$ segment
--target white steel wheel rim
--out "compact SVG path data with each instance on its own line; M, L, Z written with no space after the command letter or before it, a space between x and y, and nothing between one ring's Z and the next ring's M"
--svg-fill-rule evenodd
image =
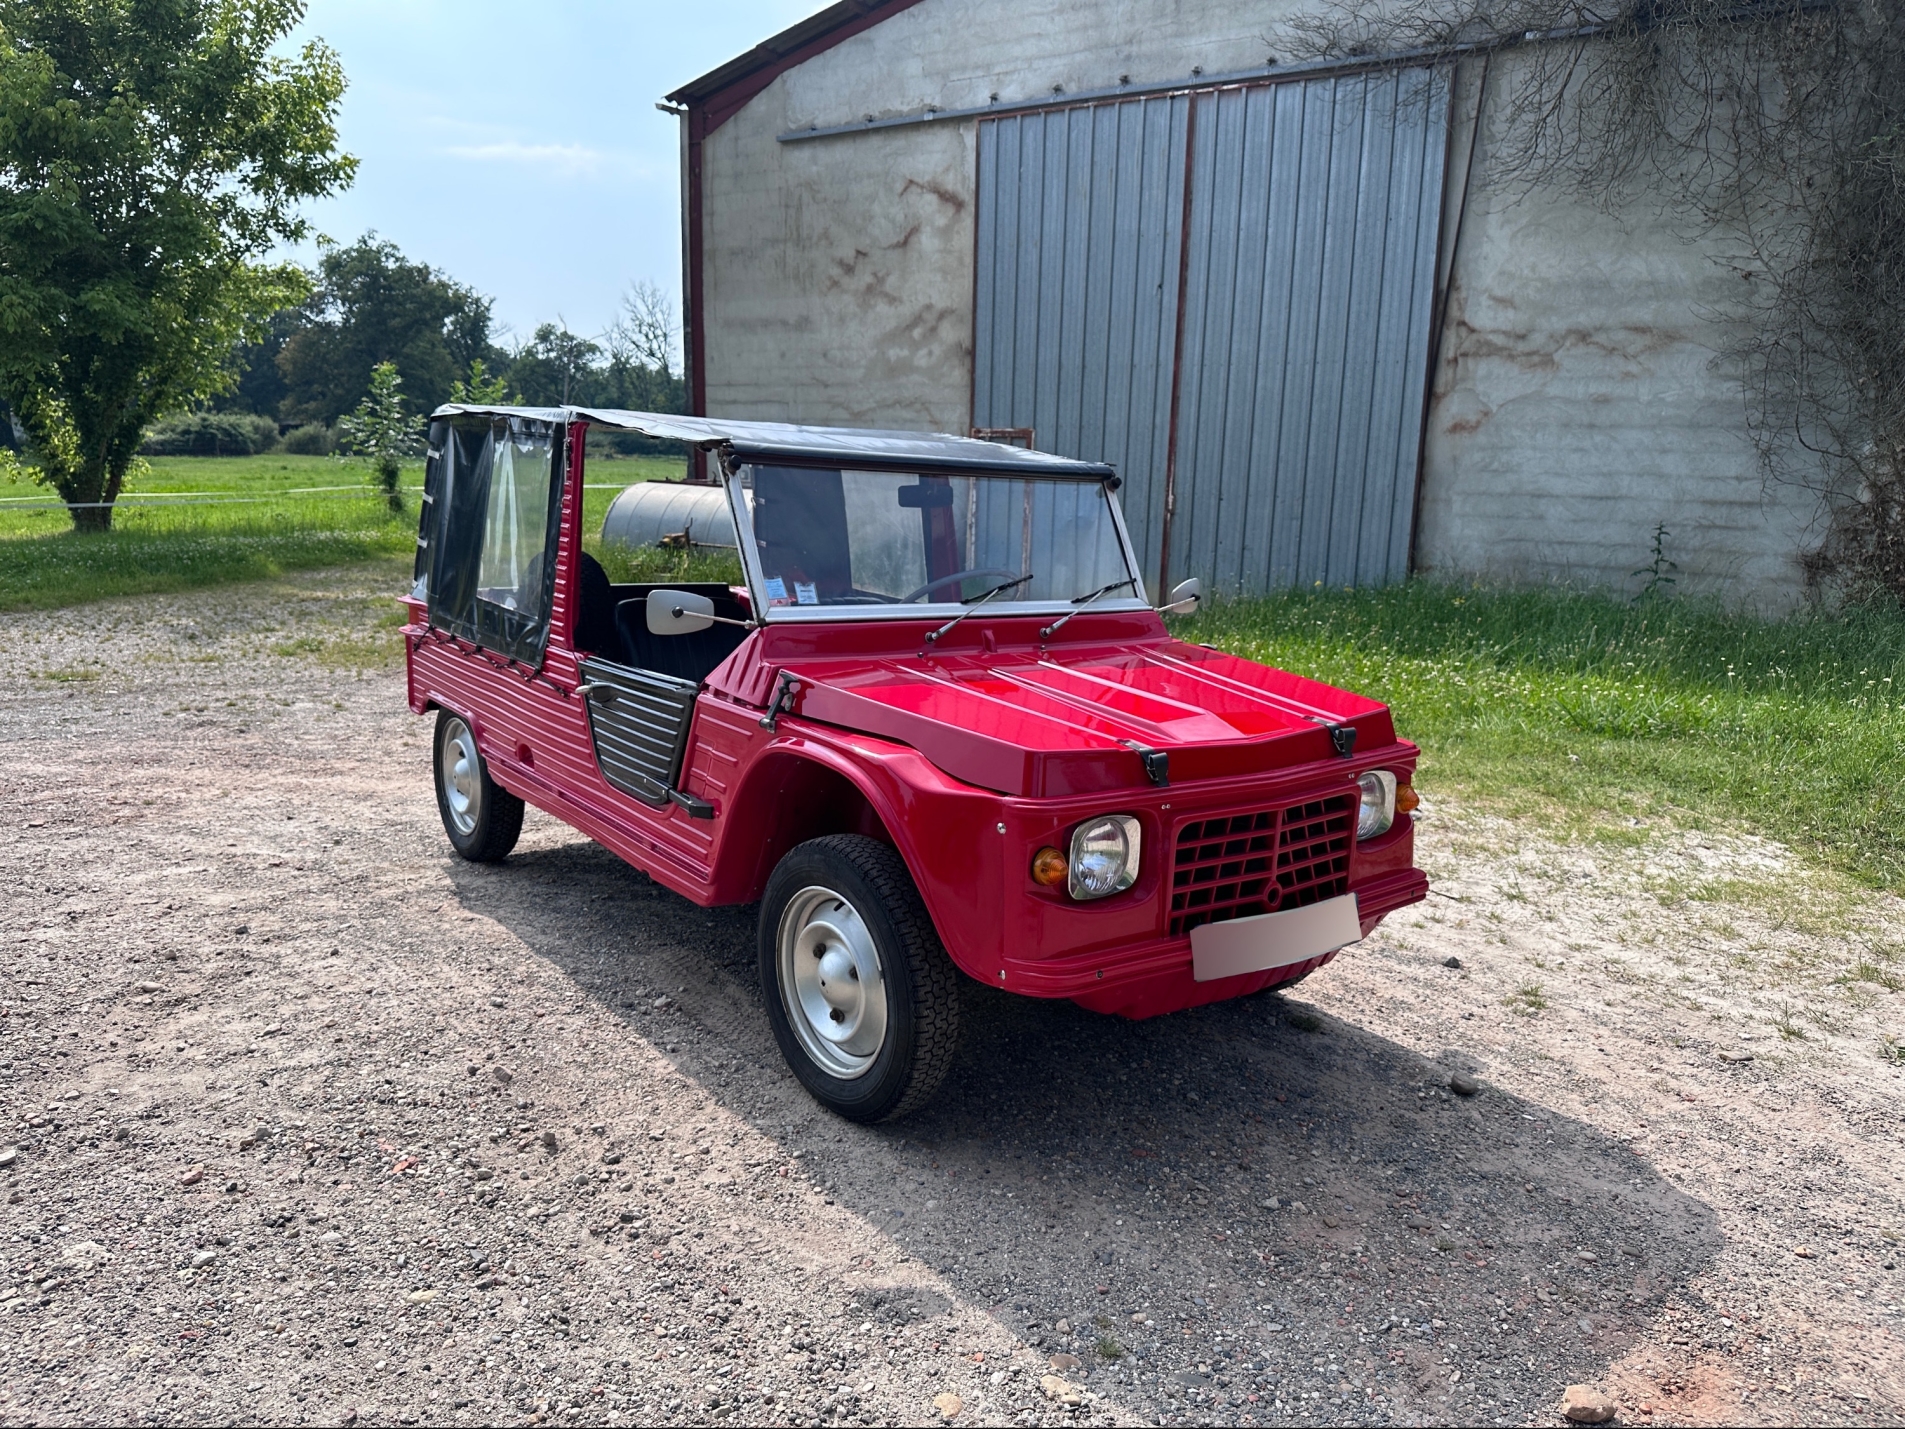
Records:
M777 938L780 995L793 1032L811 1062L831 1076L846 1081L868 1072L884 1044L889 1020L888 996L879 955L871 930L850 901L836 891L812 885L795 894L781 915Z
M440 755L440 775L445 801L451 821L459 835L467 837L474 832L480 813L481 791L481 767L472 732L464 721L456 719L448 723Z

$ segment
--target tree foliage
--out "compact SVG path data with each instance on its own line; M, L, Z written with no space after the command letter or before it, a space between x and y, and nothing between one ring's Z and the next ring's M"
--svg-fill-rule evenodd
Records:
M277 413L283 420L331 422L350 411L370 386L372 370L381 363L394 363L403 376L414 411L426 412L448 399L451 386L473 361L490 356L490 300L426 264L410 261L392 243L372 233L347 246L329 248L322 254L314 288L275 359L287 389Z
M104 530L146 426L229 386L234 344L260 337L270 315L303 299L307 281L295 266L265 261L273 247L306 234L296 205L348 185L355 162L338 152L335 117L345 81L334 53L315 41L290 58L273 52L303 16L299 0L0 0L0 392L27 432L40 477L70 505L76 526Z
M460 378L453 383L449 398L452 403L478 406L521 405L520 394L511 397L507 380L502 376L489 374L487 363L482 358L471 361L467 380Z
M380 491L386 496L391 511L403 510L400 481L402 460L420 452L422 444L420 420L406 411L400 374L395 362L382 362L372 369L369 391L354 411L339 420L340 442L348 453L368 459Z

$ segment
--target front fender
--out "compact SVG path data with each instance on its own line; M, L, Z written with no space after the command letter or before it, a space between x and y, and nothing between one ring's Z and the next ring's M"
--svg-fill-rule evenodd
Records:
M725 830L714 871L718 902L758 901L774 866L795 844L830 833L859 832L890 842L904 861L949 955L967 974L996 985L1003 967L1003 910L998 907L1004 852L998 831L999 796L951 779L909 746L783 717L775 737L751 760L724 813Z

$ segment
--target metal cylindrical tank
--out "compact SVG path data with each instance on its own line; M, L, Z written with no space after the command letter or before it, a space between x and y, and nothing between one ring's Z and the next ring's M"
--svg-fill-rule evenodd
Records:
M725 489L719 485L655 481L633 484L615 497L604 519L601 533L604 544L620 544L634 548L687 545L735 548L734 526Z

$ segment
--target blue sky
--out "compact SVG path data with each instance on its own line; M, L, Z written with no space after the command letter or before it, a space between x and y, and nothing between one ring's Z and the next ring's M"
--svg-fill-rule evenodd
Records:
M606 328L628 283L647 278L679 297L679 121L653 107L664 94L821 7L824 0L723 0L701 5L558 0L536 5L493 0L313 0L297 38L319 36L339 52L350 83L339 120L344 147L361 161L353 189L306 209L318 232L346 242L373 228L414 259L427 262L495 299L495 319L519 338L560 315L579 334Z

